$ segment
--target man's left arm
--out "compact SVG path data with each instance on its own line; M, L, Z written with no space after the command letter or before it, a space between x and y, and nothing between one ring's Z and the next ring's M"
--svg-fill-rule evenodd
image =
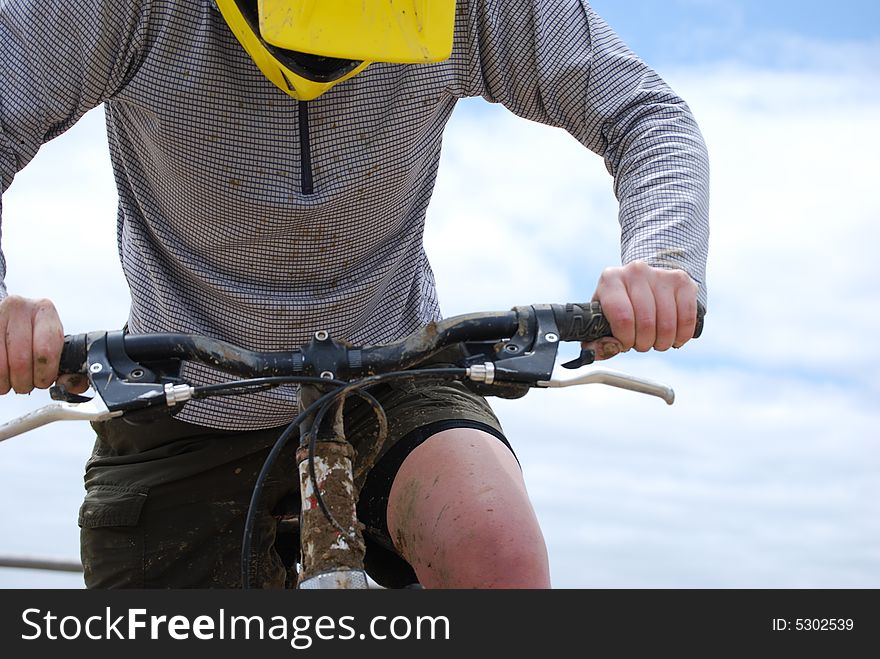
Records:
M479 94L526 118L566 129L588 148L602 156L614 180L621 230L621 266L604 269L592 298L601 302L617 339L593 346L601 359L631 348L641 351L681 346L693 335L698 303L706 305L705 269L708 248L709 166L705 142L689 107L650 67L635 55L584 0L471 0L471 55L480 65L472 69L469 92Z
M680 347L694 336L698 303L706 305L705 273L709 231L709 160L703 136L688 106L657 74L633 54L595 13L587 6L593 54L589 107L600 109L593 121L602 125L600 144L607 168L614 178L614 189L620 205L621 255L623 266L606 268L600 277L592 299L600 301L613 330L616 341L602 341L592 347L600 359L634 348L639 351Z

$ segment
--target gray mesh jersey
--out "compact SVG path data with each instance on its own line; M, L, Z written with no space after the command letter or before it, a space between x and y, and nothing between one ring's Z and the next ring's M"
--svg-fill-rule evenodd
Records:
M104 102L111 157L119 194L117 246L132 297L129 325L131 332L176 331L210 335L264 351L301 345L317 327L359 344L393 341L440 314L432 274L422 243L425 215L437 171L443 127L460 97L481 96L531 120L563 128L606 160L620 204L622 260L686 269L699 285L705 303L704 273L708 238L708 160L702 136L686 104L612 32L584 0L458 0L454 52L448 61L431 65L376 64L313 102L298 104L265 79L237 42L211 0L0 0L0 177L4 191L45 142L62 133L90 109ZM267 428L293 419L295 391L280 391L188 404L178 418L217 428ZM226 378L192 365L188 371L204 382Z

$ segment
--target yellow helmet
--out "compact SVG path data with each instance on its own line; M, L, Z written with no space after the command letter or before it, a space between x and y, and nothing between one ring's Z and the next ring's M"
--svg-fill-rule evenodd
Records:
M452 48L456 0L215 0L224 18L236 37L266 77L283 91L298 100L311 100L326 92L334 85L354 76L373 62L412 63L438 62L449 58Z

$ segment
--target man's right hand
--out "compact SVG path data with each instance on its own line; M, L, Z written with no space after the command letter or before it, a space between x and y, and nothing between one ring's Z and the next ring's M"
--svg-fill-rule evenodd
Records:
M58 377L58 368L64 340L63 328L54 304L48 299L35 300L16 296L9 296L0 302L0 394L5 394L11 389L20 394L30 393L34 388L45 389L52 385ZM83 393L88 387L88 380L83 376L63 376L58 381L73 393Z

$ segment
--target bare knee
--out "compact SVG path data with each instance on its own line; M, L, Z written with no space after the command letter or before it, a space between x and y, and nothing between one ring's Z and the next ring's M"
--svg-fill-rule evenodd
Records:
M439 561L437 565L420 565L425 575L426 586L430 583L435 587L468 588L550 588L546 548L537 523L525 524L518 520L510 521L498 516L488 515L481 519L472 518L470 525L464 524L459 532L451 532L442 542L446 549L446 561Z
M508 448L492 436L474 429L454 429L440 432L415 449L404 462L393 483L388 506L388 526L398 551L412 564L422 584L427 587L468 588L549 588L549 571L545 544L518 465Z

